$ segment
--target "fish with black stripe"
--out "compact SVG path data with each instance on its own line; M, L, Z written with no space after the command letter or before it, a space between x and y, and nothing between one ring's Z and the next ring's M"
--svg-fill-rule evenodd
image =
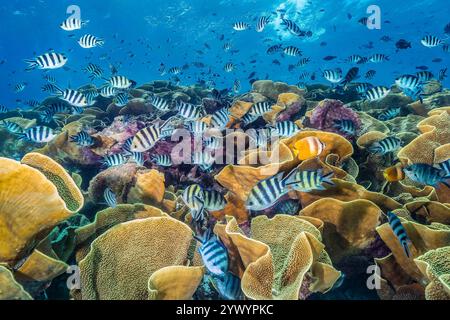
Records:
M202 258L204 264L209 273L211 273L214 277L218 277L220 279L225 279L225 274L228 272L229 264L228 252L226 248L216 235L213 234L209 228L205 234L202 238L197 237L195 238L203 244L199 247L199 252Z
M271 207L284 195L288 192L287 185L286 183L291 180L291 177L297 172L294 170L283 178L284 173L282 172L274 176L261 181L256 184L251 190L245 205L247 209L254 211L261 211Z
M371 102L378 101L383 99L390 94L390 89L386 87L382 86L378 86L370 89L366 92L366 97L365 95L366 100L370 101Z
M388 56L384 54L375 54L370 57L369 56L369 61L373 63L381 63L390 60Z
M134 87L136 84L136 82L127 78L123 76L118 75L112 77L108 80L109 79L105 79L109 84L112 87L118 89L128 89Z
M402 145L402 140L398 138L394 137L389 137L372 144L368 149L369 152L374 154L385 155L385 154L393 152L399 149Z
M421 39L421 41L422 45L428 48L433 48L444 44L444 41L435 36L431 35L428 35Z
M271 105L269 102L265 101L263 102L259 102L254 104L251 108L248 113L253 116L257 116L258 117L263 115L271 110Z
M257 32L263 32L265 28L270 22L270 16L263 16L259 18L257 22L256 29Z
M86 98L84 94L76 90L71 89L67 89L63 90L57 87L58 91L54 94L59 98L73 106L80 107L87 107L88 103Z
M221 129L225 129L227 124L229 123L230 119L229 120L230 113L229 109L225 108L222 108L214 113L211 118L211 126L214 128Z
M203 112L201 106L197 106L192 104L181 101L177 101L176 103L176 107L179 115L187 120L196 120L203 116Z
M41 90L44 92L50 93L48 94L53 94L53 95L58 93L59 92L59 88L56 85L49 83L46 84L41 87Z
M422 82L420 78L414 75L403 75L396 79L396 81L395 81L398 87L400 87L402 89L407 89L414 90L419 87L420 87Z
M105 41L102 39L92 35L88 34L86 34L80 38L78 42L81 47L85 49L88 49L96 47L100 47L104 45Z
M155 95L153 95L150 99L150 103L158 110L163 112L167 112L170 111L170 103L165 99Z
M140 166L144 166L145 162L145 158L144 153L140 152L130 152L129 157L130 155L130 160L135 163L139 165Z
M237 22L233 24L233 29L237 31L243 31L248 30L250 29L250 25L248 23L242 22Z
M400 115L401 109L400 107L391 107L381 113L378 117L379 120L384 121L392 120Z
M124 107L128 104L129 100L129 95L127 92L123 92L118 94L114 97L113 102L117 107Z
M152 157L152 161L156 163L156 165L164 167L168 167L172 166L172 163L171 156L167 154L163 154L165 155L155 155Z
M23 130L21 126L14 122L4 120L0 122L0 125L6 129L9 133L17 135L21 135L23 132Z
M230 272L226 272L223 277L213 277L213 285L216 289L222 298L229 300L243 300L244 295L241 289L241 279Z
M14 86L14 92L16 93L20 93L24 91L27 86L27 83L19 83Z
M212 155L210 151L211 150L205 150L203 151L197 151L192 154L192 164L197 165L198 165L201 170L205 172L210 172L213 165L215 161L215 159Z
M298 48L294 46L288 46L283 49L283 51L286 55L296 57L296 56L300 56L302 55L302 51Z
M37 126L35 127L29 128L25 130L22 134L18 135L20 140L21 139L22 139L37 143L46 143L52 141L56 136L55 132L51 128L44 126Z
M103 160L103 165L104 165L110 168L111 167L119 166L124 164L126 163L128 159L122 154L113 154L115 155L106 156Z
M406 230L402 224L401 221L397 215L392 212L389 211L387 214L389 224L394 234L399 241L404 251L405 255L409 258L411 257L409 246L411 243L411 241L408 236Z
M424 70L425 71L420 71L416 73L416 75L420 80L420 81L424 82L432 80L434 78L434 74L432 72Z
M110 98L116 95L117 93L117 89L111 86L107 85L108 86L103 86L100 90L100 95L105 98Z
M165 121L162 125L158 124L152 125L140 130L133 138L130 150L132 152L145 152L153 148L156 143L161 139L161 132L169 123L172 119L171 118Z
M190 212L194 222L199 224L203 222L206 217L204 206L204 194L202 189L198 184L193 184L186 188L182 195L182 200L190 210Z
M80 20L82 19L72 18L68 18L60 24L60 26L63 30L68 31L72 31L79 30L83 27L87 25L89 22L88 20L84 21Z
M6 107L2 105L0 105L0 113L5 113L9 112L9 109Z
M86 132L85 131L81 131L75 135L70 136L70 142L75 143L79 146L84 147L89 147L94 145L95 143L94 139Z
M353 136L356 134L356 129L357 129L355 124L352 120L348 119L342 119L340 120L335 120L334 123L333 127L343 133L348 135Z
M298 127L294 122L290 121L284 121L280 122L277 122L275 126L275 132L281 137L290 137L300 131Z
M323 173L323 169L310 171L306 170L296 170L295 174L287 182L286 180L286 185L291 187L296 191L308 193L316 190L321 191L326 190L325 185L335 186L334 182L331 180L334 174L333 172L326 174Z
M112 208L116 208L117 206L117 197L115 193L108 187L104 190L104 199L107 205Z
M63 67L67 63L68 59L65 55L53 52L49 52L39 56L33 59L28 59L24 62L28 64L26 71L30 71L36 69L42 69L46 70L51 69L57 69Z
M201 136L208 130L208 126L205 122L201 121L192 121L185 124L185 128L195 135L196 136Z
M99 66L92 63L89 63L86 68L83 69L84 72L89 74L90 76L88 77L92 80L91 81L95 79L99 79L103 78L103 70Z
M438 164L439 168L444 172L444 174L450 177L450 159L447 159L447 160Z
M303 36L304 34L304 33L300 28L294 21L287 19L282 19L282 21L281 25L285 26L287 30L296 36Z
M214 190L210 190L210 191L207 190L203 192L204 196L204 208L209 211L219 211L224 209L226 205L226 201L222 194Z
M450 188L450 186L447 180L450 179L450 176L444 171L427 164L416 163L407 167L403 169L404 173L412 180L416 182L424 185L435 186L435 187L441 183Z
M334 83L338 83L342 81L342 70L338 69L334 70L324 70L322 74L325 79L330 82L336 84Z
M346 88L348 84L349 84L356 79L357 79L359 71L359 68L355 67L354 67L349 70L341 83L342 87L343 85L345 89Z

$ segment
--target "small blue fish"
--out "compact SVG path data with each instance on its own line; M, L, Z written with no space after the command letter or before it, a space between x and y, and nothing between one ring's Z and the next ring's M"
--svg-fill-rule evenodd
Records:
M335 120L334 123L334 128L345 134L347 134L353 136L356 134L356 127L355 123L351 120L347 119L342 119L344 120Z
M369 152L375 154L385 155L385 154L393 152L398 149L402 146L402 140L395 137L389 137L380 141L373 143L368 149Z
M229 300L242 300L244 297L243 293L241 289L241 282L240 278L234 275L230 272L226 272L223 278L217 277L219 278L214 278L214 286L222 298Z
M202 244L200 248L199 247L199 252L206 267L209 272L214 276L220 279L224 279L229 267L229 263L228 252L226 248L222 243L215 234L214 236L209 228L205 235L201 238L197 238Z
M165 167L169 167L173 165L172 164L171 156L167 154L165 155L160 155L154 156L152 157L152 161L156 163L159 166Z
M403 169L405 173L410 179L423 185L436 186L441 183L445 185L450 188L450 185L445 181L450 179L450 175L449 175L444 171L436 168L427 164L414 164Z
M83 131L82 131L77 134L72 136L71 135L69 141L75 143L79 146L84 147L89 147L93 145L94 145L95 141L94 140L87 132Z
M117 206L117 198L115 194L110 188L106 188L104 192L104 198L106 202L109 207L114 208Z
M1 127L2 126L10 133L19 135L23 133L23 129L16 123L4 120L0 123Z
M108 167L110 167L119 166L124 164L127 162L127 158L122 154L113 154L115 155L111 155L104 158L103 163L105 165Z
M409 246L411 244L411 240L409 238L405 229L402 224L400 219L392 212L388 212L387 215L389 222L389 224L404 250L405 253L408 258L411 256Z

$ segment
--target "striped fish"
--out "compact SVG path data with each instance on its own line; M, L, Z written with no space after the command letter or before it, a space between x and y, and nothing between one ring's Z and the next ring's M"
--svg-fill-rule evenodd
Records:
M6 107L2 105L0 105L0 113L5 113L9 112L9 109Z
M206 151L202 151L194 152L192 155L192 164L197 165L198 165L201 170L205 172L207 172L211 171L211 169L215 161L215 159L212 155L208 150L204 150Z
M170 103L166 100L158 96L154 95L150 98L150 103L158 110L163 112L167 112L170 111Z
M203 222L206 217L206 214L204 210L204 194L202 189L199 185L195 184L186 188L182 195L182 199L186 205L189 209L194 222L199 223Z
M81 47L85 49L88 49L93 48L98 46L100 47L104 45L105 41L102 39L92 35L88 34L86 34L80 38L78 42Z
M268 55L272 55L278 52L280 52L284 49L283 48L281 44L276 44L278 45L274 45L268 48L266 52Z
M381 113L378 117L379 120L383 121L387 121L395 118L399 116L400 114L401 108L399 107L391 107Z
M230 111L226 108L222 108L214 113L211 118L211 124L213 128L221 129L221 130L226 128L226 126L230 120L229 118L230 114Z
M196 136L201 136L208 130L208 126L205 122L201 121L191 121L186 124L185 123L185 128L195 135Z
M311 60L309 57L307 57L302 59L297 63L297 67L303 67L308 64Z
M205 148L209 149L210 150L217 150L223 148L223 143L221 139L217 137L213 136L206 138L205 141Z
M103 164L108 167L110 168L111 167L119 166L124 164L127 162L127 158L122 154L115 154L105 157L103 160Z
M94 140L87 132L83 131L82 131L74 135L70 136L70 140L68 141L75 143L79 146L84 147L89 147L93 145L94 145L95 141Z
M110 98L116 95L117 93L117 89L111 86L105 86L101 88L100 93L101 96L106 98Z
M26 83L19 83L14 86L14 92L16 93L20 93L24 91L27 85Z
M84 94L78 91L71 89L67 89L63 91L60 89L57 95L59 98L73 106L80 107L85 107L88 105L87 100Z
M171 119L169 119L161 125L159 124L152 125L141 130L134 136L130 150L132 152L145 152L153 148L156 143L161 139L161 132L167 125Z
M365 77L365 78L369 80L373 79L376 74L376 71L374 70L370 70L366 72Z
M362 58L360 55L352 55L348 57L346 61L349 63L357 64L361 62Z
M420 80L420 81L424 82L432 80L434 77L433 73L429 71L419 71L421 72L417 72L416 75Z
M104 199L107 205L112 208L116 208L117 206L117 198L115 194L111 189L107 187L104 191Z
M351 120L347 119L342 119L344 120L335 120L334 123L334 128L345 134L347 134L353 136L356 134L356 127L355 123Z
M332 171L328 174L324 175L322 170L306 171L302 171L298 170L286 183L287 186L291 186L295 190L301 192L311 192L315 190L326 190L323 184L327 184L333 186L334 184L331 179L334 174Z
M0 122L0 125L6 129L9 133L20 135L23 133L23 129L16 123L9 121L4 120Z
M37 126L25 130L20 136L19 134L19 139L24 139L32 142L39 143L46 143L52 141L56 136L56 135L52 129L48 127L42 126Z
M245 205L247 209L254 211L261 211L271 207L278 201L278 199L288 192L286 182L290 180L293 175L295 174L296 170L294 170L284 178L283 177L284 173L282 172L272 177L266 179L257 183L251 190Z
M435 36L432 35L428 35L423 38L422 37L421 43L426 47L431 48L439 46L445 43L444 42L444 41Z
M259 18L257 22L256 29L257 32L261 32L264 31L265 27L270 23L270 16L263 16Z
M215 235L211 235L210 229L208 229L206 235L203 239L199 239L202 244L199 250L201 256L204 264L208 271L216 277L224 279L229 267L229 263L228 252L226 248L219 239Z
M275 131L279 136L284 137L290 137L297 133L299 130L298 126L293 122L291 121L282 121L284 122L280 122L276 123L275 127Z
M368 83L359 83L355 88L355 89L360 96L364 95L364 97L366 93L371 87L372 89L372 85Z
M305 71L299 74L299 80L305 80L309 78L310 76L310 72Z
M369 61L373 63L379 63L387 61L389 61L389 57L383 54L375 54L370 57L369 56Z
M57 81L56 80L53 76L49 75L45 75L44 74L43 79L49 83L54 84L56 84Z
M235 68L235 65L233 63L229 62L230 63L226 63L224 67L224 71L230 73L228 72L232 72Z
M40 102L35 100L29 100L24 103L24 104L33 108L37 108L41 106Z
M403 226L400 219L392 212L388 212L387 215L390 227L399 241L401 246L402 246L406 256L409 258L411 257L409 246L411 243L411 241L408 236L406 230Z
M89 63L83 70L84 72L89 74L90 75L89 77L91 80L103 78L103 70L99 66L92 63Z
M233 24L233 29L237 31L244 31L250 29L250 25L244 22L237 22Z
M195 120L199 119L202 115L203 113L201 106L197 106L192 104L181 101L177 101L176 106L179 115L187 120Z
M385 154L393 152L398 149L402 146L402 140L399 139L395 137L388 137L371 145L368 149L369 152L375 154L385 155Z
M404 168L405 174L412 180L421 184L426 185L432 186L436 186L441 183L445 185L450 188L449 184L446 180L450 179L450 177L443 171L427 164L414 164Z
M390 91L391 90L386 87L382 86L378 86L370 89L366 92L366 99L371 102L378 101L384 99L388 94L389 96Z
M25 71L30 71L36 69L45 69L43 70L52 69L57 69L62 67L66 64L68 60L66 56L62 54L51 52L49 52L35 58L26 60L25 61L28 65Z
M117 107L123 107L127 105L129 101L129 94L126 92L122 93L120 93L114 97L113 102Z
M241 287L241 282L240 278L234 275L230 272L228 272L222 277L214 278L214 286L219 293L222 298L229 300L243 300L244 296Z
M81 107L71 106L72 110L72 114L75 115L79 115L83 113L84 113L84 108Z
M156 155L152 157L152 161L156 163L156 165L164 167L168 167L172 166L172 163L171 156L167 154L163 155Z
M144 166L145 162L145 160L144 153L140 152L131 152L130 155L130 160L135 163L139 165L140 166Z
M296 56L300 56L302 55L302 51L301 50L294 46L289 46L285 48L284 47L283 51L286 55L296 57Z
M136 84L137 83L123 76L118 75L111 77L108 81L110 86L117 89L128 89L135 86Z
M248 113L253 116L258 116L258 117L263 115L271 110L271 104L268 102L257 102L259 103L255 103L251 108Z
M443 171L446 176L450 176L450 159L447 159L447 160L438 164L440 169Z
M402 89L407 89L414 90L420 86L422 82L420 78L414 75L404 75L398 78L397 78L395 82L399 88L400 87Z
M219 192L212 190L210 191L204 191L204 206L206 210L211 211L217 211L222 210L224 209L226 205L226 201L224 197Z
M44 85L41 88L43 92L46 92L53 95L58 93L59 91L59 89L56 85L49 83Z
M242 121L244 127L249 125L250 124L256 121L260 116L255 115L248 113L242 117L241 121Z
M323 77L327 80L332 83L338 83L342 81L342 70L338 69L334 70L324 70L323 73Z
M81 29L82 27L87 25L90 22L88 21L83 21L80 19L72 18L68 18L60 24L60 26L63 30L68 31L73 31Z
M294 21L286 19L282 19L282 21L281 25L284 25L288 31L297 36L301 36L305 34L304 33L300 28Z

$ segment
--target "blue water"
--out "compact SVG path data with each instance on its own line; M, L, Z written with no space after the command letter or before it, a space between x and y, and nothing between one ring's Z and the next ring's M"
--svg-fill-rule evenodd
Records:
M372 84L391 85L397 75L416 72L415 66L427 65L433 73L438 74L439 70L449 65L450 57L441 47L430 49L421 45L420 40L428 33L445 39L443 31L445 25L450 22L448 15L448 1L440 0L416 1L368 1L344 0L340 1L266 0L192 0L186 1L170 0L80 0L76 1L24 0L8 0L0 5L1 26L0 31L0 89L0 103L10 108L24 107L20 101L41 100L47 96L40 89L43 84L42 71L25 72L24 60L46 52L50 49L67 54L69 61L66 66L71 70L58 69L49 73L57 79L60 86L76 88L89 82L87 75L80 70L90 62L96 63L107 70L110 63L120 66L119 73L140 83L161 79L169 79L170 75L161 76L157 70L161 62L168 68L198 62L204 63L208 68L201 70L192 66L179 77L183 85L194 83L199 79L208 80L200 72L209 70L221 76L215 80L218 88L229 88L237 78L242 82L242 93L249 89L248 76L252 71L256 72L255 78L278 80L294 84L298 82L299 69L289 73L287 65L297 63L297 58L266 55L266 51L270 44L279 43L298 46L306 57L311 57L312 61L304 70L317 73L317 79L307 83L327 83L320 75L319 69L339 67L346 72L351 66L342 61L351 54L370 55L374 53L383 53L390 56L390 61L379 65L367 64L361 67L362 74L372 68L378 72ZM242 21L255 25L257 17L271 13L278 8L285 8L289 18L297 21L301 28L313 31L313 37L301 40L290 35L277 22L268 26L264 32L258 34L254 30L235 32L232 28L233 22ZM70 4L77 4L81 9L82 20L90 20L89 26L74 32L63 31L58 25L67 18L66 9ZM370 30L356 21L367 15L366 10L371 3L381 7L382 19L381 30ZM104 47L85 50L76 43L86 32L105 39ZM395 42L401 38L412 42L412 49L396 53ZM223 67L226 62L232 62L238 66L231 74L224 74ZM13 93L14 84L28 82L27 88L20 94ZM225 53L222 49L224 42L231 42L236 53ZM322 58L329 55L338 56L336 60L327 62ZM392 42L384 42L379 39L386 35L392 38ZM363 48L368 42L373 42L373 49ZM279 59L281 66L272 64L273 59ZM443 59L441 63L432 63L435 58ZM99 86L103 84L101 80L94 82ZM218 40L223 33L225 41ZM448 77L443 86L449 86ZM320 42L327 42L326 46L320 46ZM250 60L256 60L256 64L250 64ZM206 42L211 49L204 47ZM200 49L204 54L197 54ZM272 39L271 43L264 40Z

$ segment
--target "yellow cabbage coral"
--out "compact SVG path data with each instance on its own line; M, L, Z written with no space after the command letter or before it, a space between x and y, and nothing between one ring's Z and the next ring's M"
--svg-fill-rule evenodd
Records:
M252 219L251 232L251 238L245 236L234 218L229 221L225 229L227 239L225 241L230 241L236 247L245 268L242 276L241 285L244 294L251 299L284 299L295 300L301 298L305 298L304 293L300 289L306 285L306 292L325 292L330 289L339 278L341 274L331 266L331 262L324 249L324 245L320 242L321 238L320 231L312 224L302 218L283 215L278 215L270 221L265 215Z
M12 273L5 267L0 265L0 300L32 300L32 297L25 291L21 285L16 282L14 278Z
M79 264L81 276L81 299L120 300L143 300L149 298L148 285L149 278L157 271L168 266L202 266L196 250L197 243L190 228L183 223L168 217L156 217L152 218L141 219L123 223L112 228L93 241L89 253Z
M445 247L432 250L419 257L414 260L417 265L424 276L428 278L429 283L425 290L426 300L450 300L450 246Z

